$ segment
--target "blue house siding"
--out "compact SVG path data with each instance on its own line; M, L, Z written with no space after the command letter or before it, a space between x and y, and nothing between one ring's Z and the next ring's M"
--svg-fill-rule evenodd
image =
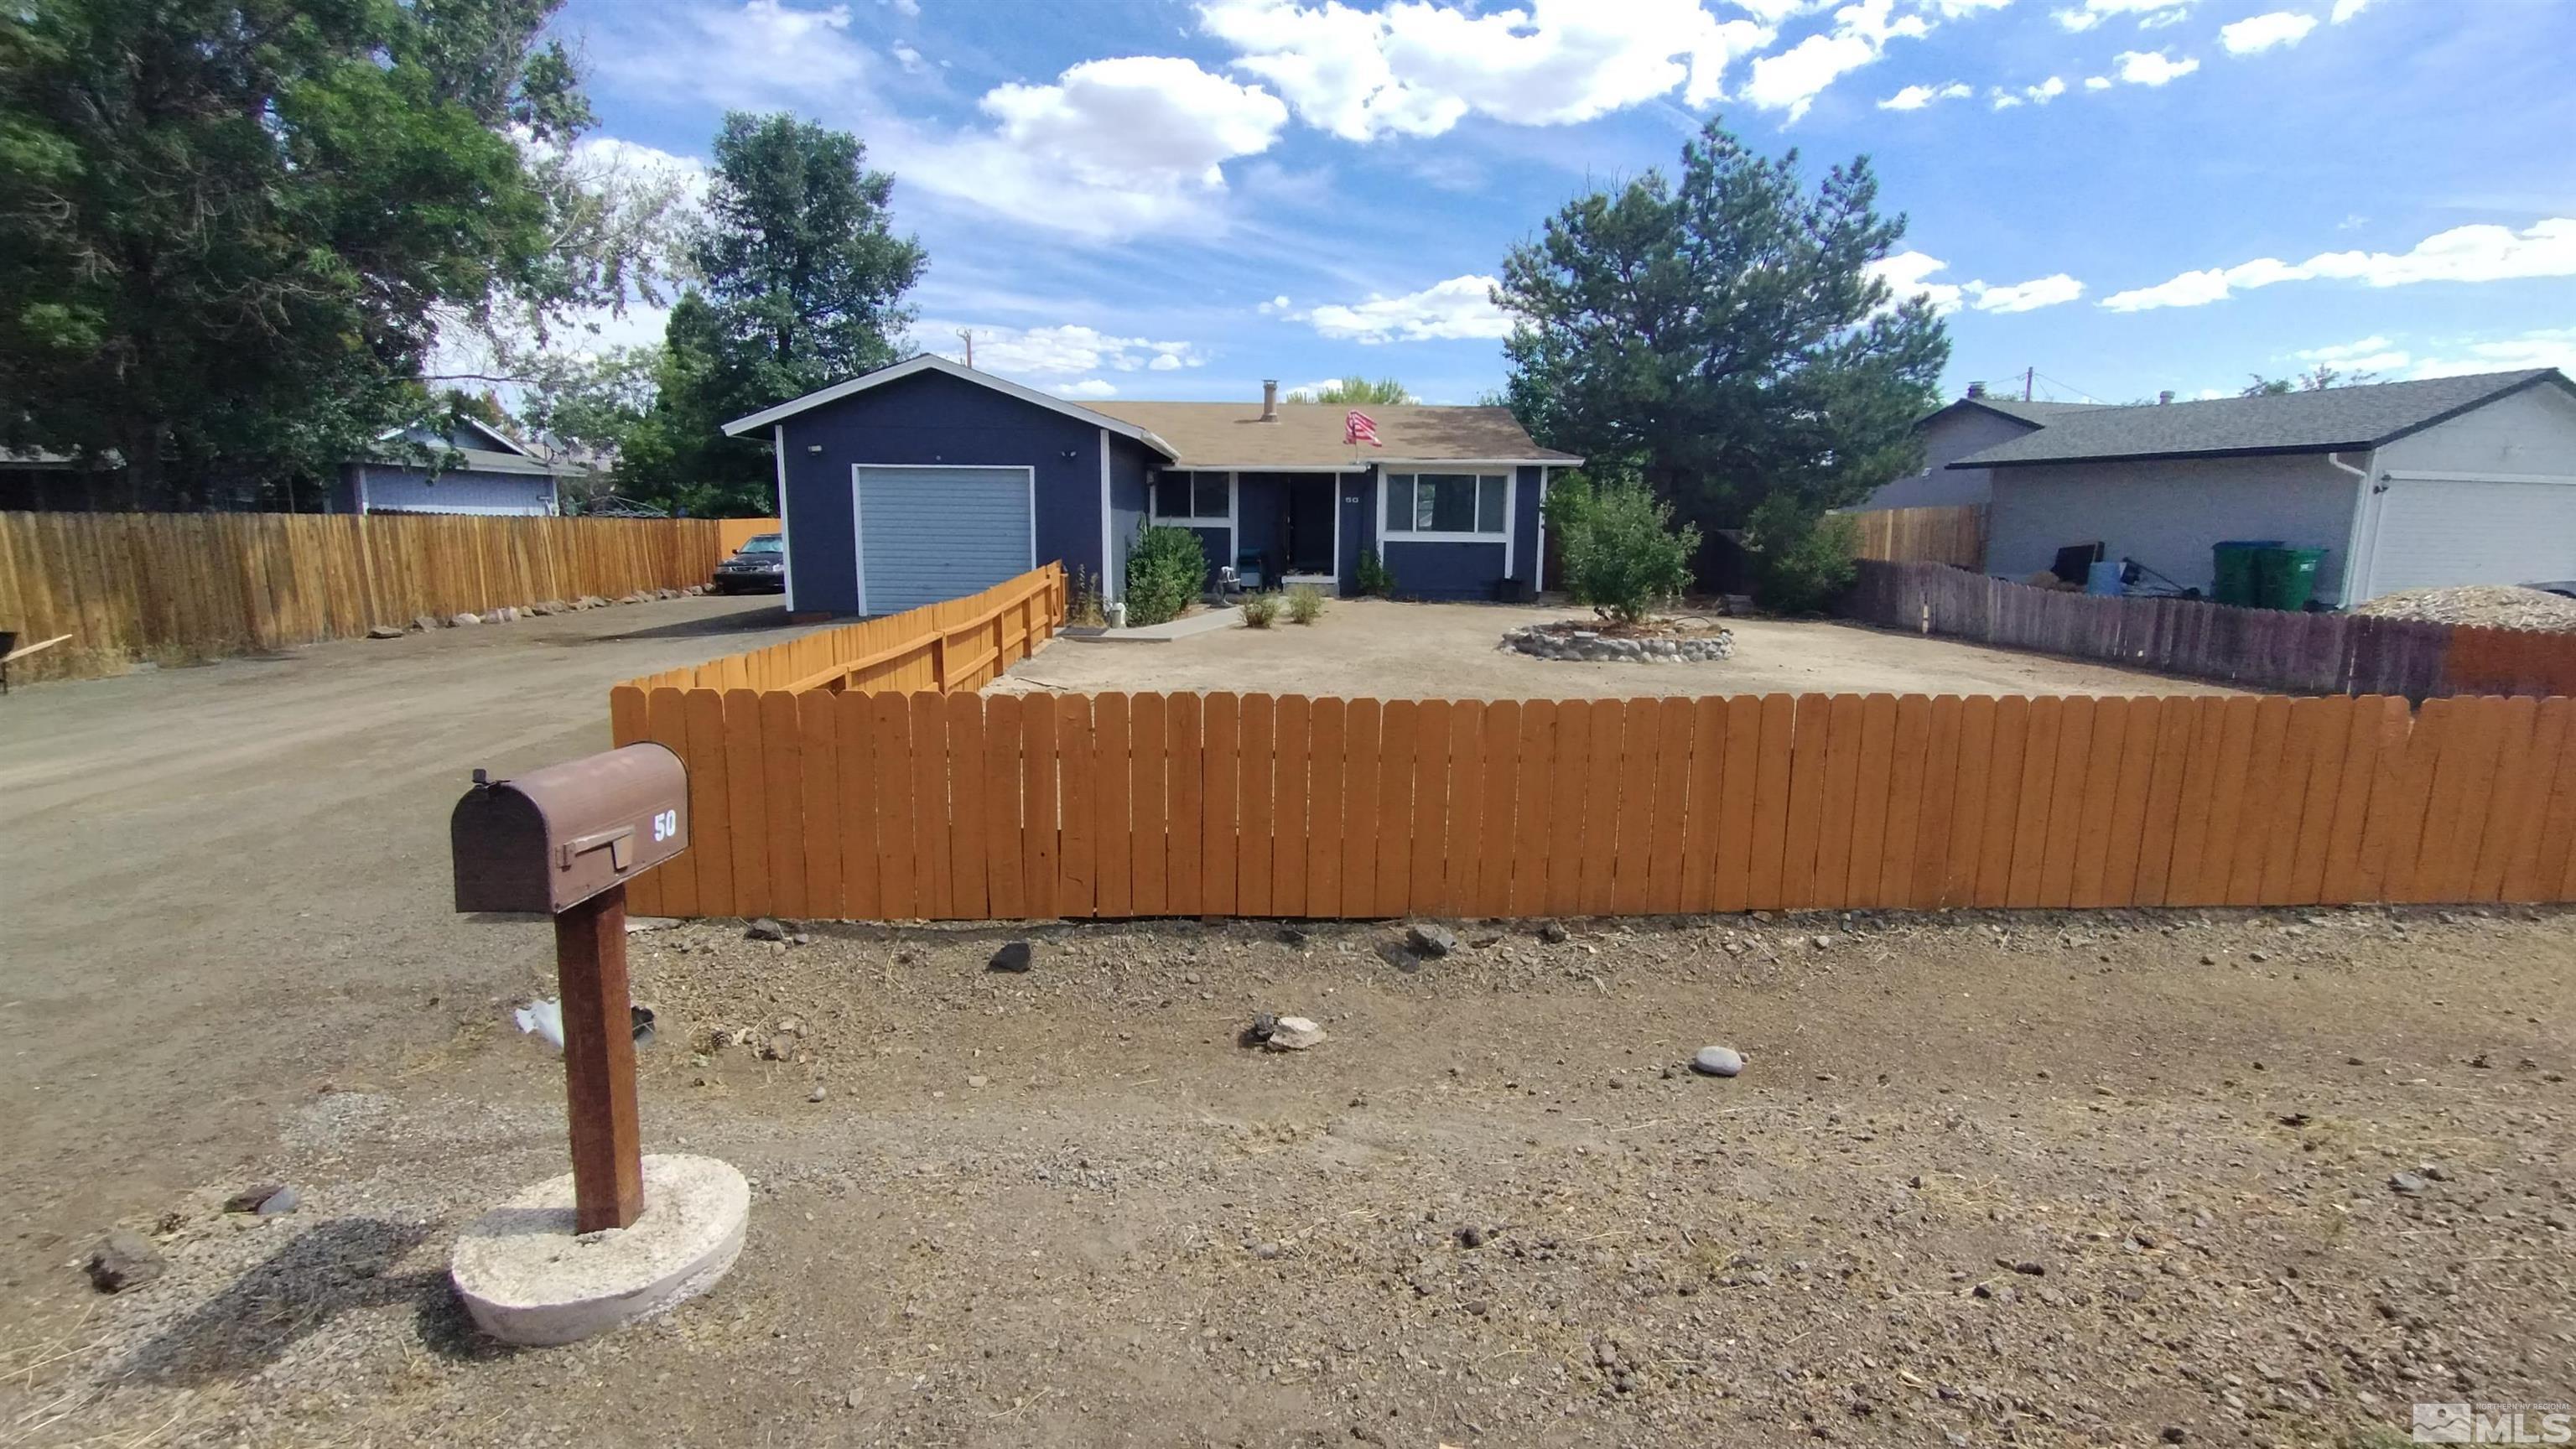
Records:
M1126 564L1136 539L1149 514L1151 473L1165 460L1141 444L1122 436L1108 435L1110 450L1111 568L1103 586L1103 599L1124 600ZM1098 515L1095 508L1092 524L1096 531Z
M1035 470L1034 513L1038 560L1100 572L1101 428L980 386L936 372L925 372L823 404L776 425L784 432L785 519L797 610L856 614L860 608L853 511L852 464L1031 466Z
M437 473L421 468L371 463L363 465L362 486L357 501L366 511L494 515L547 515L557 512L555 481L545 476L460 469Z
M1379 546L1382 505L1376 470L1365 479L1366 500L1359 510L1370 548L1380 546L1399 598L1493 601L1506 574L1506 549L1502 541L1396 541ZM1539 526L1542 467L1516 467L1508 524L1512 534L1508 577L1534 587L1540 562ZM1345 558L1346 576L1353 560ZM1346 577L1346 593L1354 587Z
M1379 508L1376 470L1341 475L1338 485L1341 514L1341 533L1339 567L1339 591L1344 597L1358 594L1358 565L1363 552L1380 549Z

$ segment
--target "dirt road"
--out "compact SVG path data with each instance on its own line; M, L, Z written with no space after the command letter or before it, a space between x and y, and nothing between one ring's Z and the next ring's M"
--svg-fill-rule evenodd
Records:
M1344 600L1331 603L1319 623L1257 631L1233 627L1163 643L1086 644L1062 638L1013 671L998 689L1253 691L1388 698L1581 698L1794 692L2028 695L2079 693L2153 695L2228 692L2192 681L1823 621L1733 620L1737 652L1727 661L1653 666L1544 660L1496 648L1502 633L1521 624L1576 617L1575 609Z
M0 1116L10 1124L0 1187L19 1235L0 1249L0 1286L21 1292L110 1220L265 1152L281 1111L353 1061L436 1047L455 1026L433 1003L481 1002L551 956L546 926L466 922L450 913L446 814L477 765L505 773L607 746L606 689L616 680L792 635L775 601L690 599L409 636L319 644L282 656L23 689L0 702L0 958Z

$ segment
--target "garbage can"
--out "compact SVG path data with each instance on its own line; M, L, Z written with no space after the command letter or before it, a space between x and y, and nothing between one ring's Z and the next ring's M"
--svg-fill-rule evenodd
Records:
M2127 564L2125 559L2096 561L2090 565L2085 585L2085 593L2094 596L2120 596L2126 593L2124 578Z
M2314 596L2318 571L2326 551L2318 548L2276 547L2263 548L2256 553L2254 570L2255 604L2263 608L2290 611L2305 610Z
M2282 546L2279 540L2219 541L2213 545L2213 597L2217 603L2245 607L2255 603L2254 559L2258 551Z

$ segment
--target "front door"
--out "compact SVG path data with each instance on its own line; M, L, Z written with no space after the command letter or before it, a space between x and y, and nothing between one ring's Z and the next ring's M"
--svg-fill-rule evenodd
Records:
M1294 475L1287 482L1286 572L1293 574L1332 575L1335 571L1335 478L1330 475Z

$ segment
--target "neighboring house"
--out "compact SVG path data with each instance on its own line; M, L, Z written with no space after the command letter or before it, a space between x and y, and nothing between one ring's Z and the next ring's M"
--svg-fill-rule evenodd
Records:
M728 435L768 435L775 449L788 557L788 605L799 612L885 613L970 593L1052 559L1100 579L1104 599L1120 598L1128 549L1147 520L1197 532L1212 564L1257 569L1263 583L1310 581L1341 593L1354 592L1361 552L1379 550L1404 596L1483 600L1543 587L1540 500L1551 472L1581 460L1537 447L1503 407L1365 406L1383 447L1344 442L1345 406L1279 403L1271 383L1261 403L1151 402L1078 404L925 354L726 424Z
M1939 471L1988 479L1988 572L2014 578L2049 568L2059 548L2099 541L2110 558L2131 558L2182 585L2210 590L2214 543L2265 539L2327 550L2318 578L2318 599L2344 606L2403 589L2576 577L2576 384L2552 368L2183 403L2067 408L2020 418L2012 436L1954 458ZM1926 420L1947 432L1972 426L1962 402Z
M2015 439L2066 413L2089 410L2100 405L2007 399L1988 394L1983 383L1970 383L1966 396L1917 422L1915 430L1925 445L1925 461L1918 471L1882 486L1858 509L1869 510L1935 506L1981 505L1990 501L1990 476L1984 469L1953 469L1951 465L1970 455Z
M445 431L418 426L387 434L382 442L408 444L439 456L444 466L432 466L407 449L386 448L380 457L342 464L326 511L341 513L433 513L493 515L549 515L561 512L558 483L587 474L578 464L548 461L497 430L467 417Z

